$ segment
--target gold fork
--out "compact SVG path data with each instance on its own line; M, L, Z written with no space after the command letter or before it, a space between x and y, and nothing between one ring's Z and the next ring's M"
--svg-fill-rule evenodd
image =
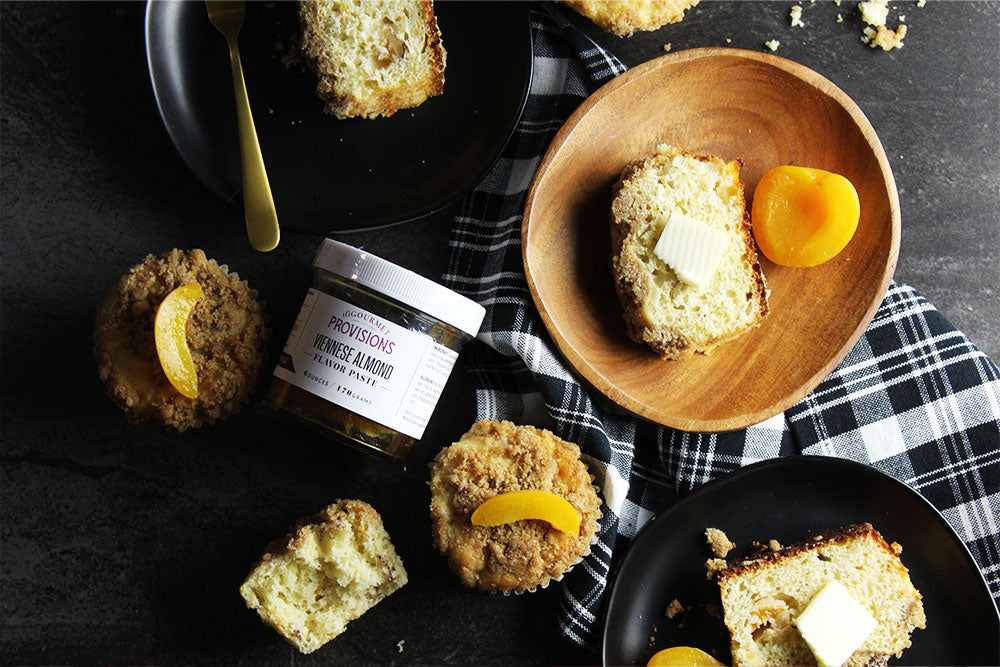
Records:
M276 212L270 187L256 132L245 84L238 47L238 35L243 24L245 15L245 4L243 0L206 0L207 13L212 24L226 39L229 50L235 94L240 143L246 223L249 241L256 250L264 252L274 249L279 244L280 234Z

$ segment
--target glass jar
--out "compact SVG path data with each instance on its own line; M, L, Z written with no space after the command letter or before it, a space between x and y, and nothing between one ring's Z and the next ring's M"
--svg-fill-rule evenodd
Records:
M462 344L476 335L486 311L482 306L430 280L369 253L337 241L325 239L313 261L314 279L276 365L273 380L263 401L272 408L295 415L352 446L404 463L415 442L420 439L453 367Z

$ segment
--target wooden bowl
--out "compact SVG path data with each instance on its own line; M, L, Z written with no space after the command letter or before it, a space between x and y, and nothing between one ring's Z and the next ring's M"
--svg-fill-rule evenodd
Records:
M531 294L550 335L573 368L610 400L649 420L682 430L712 432L743 428L781 413L818 385L843 359L862 334L884 297L898 257L900 222L898 196L888 160L872 126L854 102L828 80L808 68L773 55L726 48L703 48L666 55L637 67L609 82L582 104L559 131L542 160L526 202L522 235L524 264ZM611 190L624 165L652 154L663 141L688 151L742 159L748 205L761 175L774 166L790 164L820 168L845 175L857 188L862 214L854 238L838 256L819 266L805 269L776 266L761 255L761 263L771 292L770 313L759 328L704 355L666 362L644 345L633 342L627 336L609 267Z

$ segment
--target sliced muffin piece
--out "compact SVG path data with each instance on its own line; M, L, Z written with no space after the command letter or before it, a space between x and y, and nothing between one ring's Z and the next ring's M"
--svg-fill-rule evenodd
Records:
M449 564L465 586L506 593L530 591L559 579L588 553L597 535L601 501L593 484L593 477L580 457L580 447L559 438L549 431L528 426L519 426L507 421L495 422L483 420L478 422L457 442L441 451L431 465L431 512L433 544L449 558ZM472 525L472 513L486 501L500 494L519 490L538 490L555 494L569 502L578 513L581 521L578 534L564 533L542 520L530 519L494 526Z
M339 500L316 515L300 521L294 532L271 544L240 587L240 592L248 607L257 611L263 621L275 629L302 653L311 653L344 631L347 623L359 617L380 601L407 583L407 574L377 511L365 502L356 500Z
M325 103L325 111L339 118L390 116L400 109L416 107L428 98L443 93L446 56L431 0L300 0L301 52L318 78L317 93Z
M739 665L816 665L816 659L795 624L795 620L828 582L837 581L845 587L853 598L871 613L877 623L865 641L843 665L849 666L884 665L890 656L899 657L910 644L910 635L915 628L925 628L926 622L921 595L911 582L908 571L899 558L901 547L895 543L890 546L870 524L866 523L829 531L775 552L762 547L760 556L732 563L717 576L724 613L724 621L730 633L733 662Z
M605 30L621 37L629 37L637 31L654 31L667 24L681 21L686 10L698 4L699 0L560 0Z
M663 143L652 157L626 167L614 188L611 215L612 258L610 263L630 338L647 344L664 359L677 359L697 352L704 353L757 327L768 312L768 292L752 236L739 169L739 159L727 163L719 157L694 155ZM714 273L703 284L693 284L679 267L668 264L656 250L667 223L678 219L720 242Z

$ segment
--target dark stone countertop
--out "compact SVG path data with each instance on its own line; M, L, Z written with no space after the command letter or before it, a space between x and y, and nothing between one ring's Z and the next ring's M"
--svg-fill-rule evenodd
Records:
M142 4L6 3L0 4L0 142L2 285L2 455L0 459L0 659L1 663L208 664L579 664L600 659L559 640L555 618L558 586L532 595L504 597L465 590L430 544L426 464L441 447L459 437L473 419L470 379L456 371L406 471L348 450L253 404L228 421L182 434L130 425L104 394L91 357L91 333L97 304L119 275L149 252L198 246L229 264L259 290L271 313L278 350L310 279L307 265L321 237L288 233L274 253L258 256L245 241L239 208L219 201L191 175L174 150L158 117L145 64ZM780 39L778 54L817 70L849 94L868 116L882 140L896 177L902 210L902 243L896 279L915 286L992 358L1000 360L1000 274L996 250L1000 243L1000 3L895 1L910 28L903 49L884 54L862 45L855 1L803 3L805 28L789 26L789 2L705 2L679 24L625 39L608 35L576 16L577 23L631 66L673 50L704 46L729 46L760 50L768 39ZM410 574L410 584L351 625L336 642L308 657L299 655L245 608L235 589L265 545L297 520L339 497L365 498L379 509ZM437 280L445 266L453 207L435 216L387 229L339 237Z

